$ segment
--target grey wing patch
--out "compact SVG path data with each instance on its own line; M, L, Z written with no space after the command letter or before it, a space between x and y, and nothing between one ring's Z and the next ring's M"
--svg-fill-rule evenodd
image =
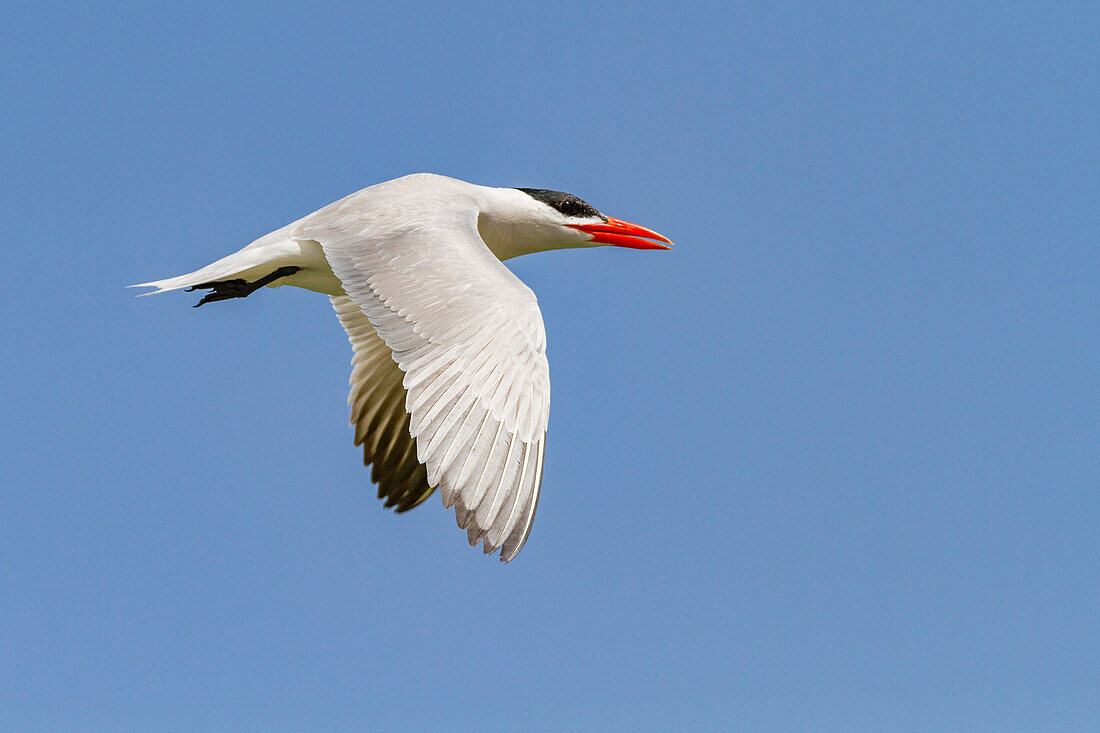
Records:
M332 296L330 299L354 349L348 402L351 409L350 423L355 429L355 444L363 446L364 464L371 467L371 481L378 485L378 497L385 500L386 508L395 507L397 512L404 512L425 501L435 490L428 484L426 467L417 460L416 445L410 434L410 416L405 410L406 391L402 384L403 374L392 358L390 349L377 334L373 326L357 305L346 296Z

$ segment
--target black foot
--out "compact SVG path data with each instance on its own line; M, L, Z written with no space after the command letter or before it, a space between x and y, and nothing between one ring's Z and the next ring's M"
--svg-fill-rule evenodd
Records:
M202 283L187 288L186 293L199 289L212 289L194 307L198 307L206 303L235 298L243 298L260 288L282 277L288 276L297 272L302 268L295 266L283 266L268 275L254 282L249 282L243 279L235 279Z

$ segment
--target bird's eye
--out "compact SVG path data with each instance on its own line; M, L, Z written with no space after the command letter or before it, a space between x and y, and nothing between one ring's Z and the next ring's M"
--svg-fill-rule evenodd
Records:
M560 202L559 211L567 216L574 217L586 217L595 214L595 210L591 206L576 198L572 198Z

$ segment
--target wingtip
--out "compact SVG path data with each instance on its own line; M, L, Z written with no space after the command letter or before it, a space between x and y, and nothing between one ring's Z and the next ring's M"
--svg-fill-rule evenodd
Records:
M508 542L506 541L502 547L500 559L503 562L509 562L516 557L523 548L526 541L526 537L524 537L518 544L518 546L510 547Z

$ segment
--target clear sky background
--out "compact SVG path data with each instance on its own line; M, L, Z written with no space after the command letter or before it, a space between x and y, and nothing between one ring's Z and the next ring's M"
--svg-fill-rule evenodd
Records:
M142 6L48 3L1 11L0 185L4 246L0 493L0 729L136 730L419 729L1095 730L1100 724L1100 150L1100 13L1094 4L818 3L773 8L716 3L277 3L222 3ZM554 396L543 495L530 543L509 566L472 551L437 497L403 517L381 509L346 422L350 348L325 297L288 287L194 310L195 294L136 299L124 285L188 272L358 188L418 170L489 184L562 189L674 239L675 251L579 250L524 257L509 264L538 294L548 333Z

